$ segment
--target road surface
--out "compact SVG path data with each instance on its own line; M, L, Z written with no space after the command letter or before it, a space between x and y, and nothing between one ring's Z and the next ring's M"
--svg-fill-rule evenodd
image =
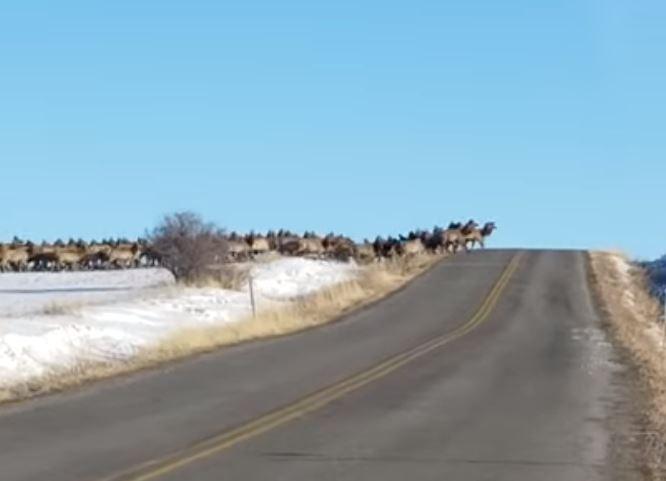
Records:
M0 408L0 479L4 481L293 480L579 480L641 479L630 463L617 461L618 408L628 403L625 391L617 387L615 354L604 336L587 287L585 253L570 251L530 251L486 250L447 259L391 297L329 325L291 336L241 345L159 369L96 384L80 390Z

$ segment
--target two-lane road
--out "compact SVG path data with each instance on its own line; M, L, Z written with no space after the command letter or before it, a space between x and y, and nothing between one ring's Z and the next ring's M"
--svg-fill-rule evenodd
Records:
M95 385L86 389L0 409L0 481L82 481L102 479L142 481L155 480L375 480L577 480L640 479L639 472L613 462L612 431L618 427L612 419L622 391L614 387L613 351L605 340L587 286L585 256L580 252L487 250L449 258L393 296L338 322L292 336L238 346L156 370Z

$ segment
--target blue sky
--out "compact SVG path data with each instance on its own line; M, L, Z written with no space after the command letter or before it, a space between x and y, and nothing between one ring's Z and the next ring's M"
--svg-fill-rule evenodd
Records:
M666 3L657 0L485 1L245 1L241 2L140 0L36 2L28 0L5 5L0 13L0 163L2 170L0 239L18 235L30 238L136 236L170 210L192 209L230 229L244 230L274 227L342 231L359 238L469 218L496 220L499 227L493 246L620 248L645 259L666 252L663 192L666 187L665 128L666 96Z

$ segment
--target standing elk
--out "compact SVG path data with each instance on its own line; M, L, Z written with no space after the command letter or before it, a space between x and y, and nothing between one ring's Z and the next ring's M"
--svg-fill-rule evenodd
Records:
M73 244L54 250L55 257L56 269L61 270L65 269L70 270L74 270L80 267L83 259L86 257L87 253L85 246L78 246Z
M469 233L465 235L465 245L471 244L472 249L477 242L481 248L485 248L485 238L490 236L495 229L497 228L495 222L486 222L483 227L479 229L475 227Z
M272 250L271 245L269 238L250 233L245 238L245 240L248 245L248 249L249 255L254 256L266 253Z
M296 250L296 255L304 256L317 257L322 257L326 250L324 247L322 239L313 234L312 236L304 237L299 239L299 247L297 251Z
M29 246L25 245L12 245L0 244L0 271L4 272L11 269L17 271L23 271L27 269L30 256L29 251Z
M462 223L451 223L447 229L443 233L444 241L443 239L444 249L448 252L456 253L462 247L465 251L469 250L466 244L466 236L479 225L473 220L469 220L464 226Z
M142 252L141 246L136 242L132 243L123 243L113 247L111 249L108 253L108 262L112 267L121 268L138 267Z
M353 258L357 258L359 245L358 247L352 239L339 235L329 234L321 241L327 256L337 260L346 261Z

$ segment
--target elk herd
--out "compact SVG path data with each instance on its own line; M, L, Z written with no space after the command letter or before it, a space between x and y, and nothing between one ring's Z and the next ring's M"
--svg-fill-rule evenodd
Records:
M39 245L15 239L11 244L0 244L0 271L55 271L68 270L137 267L141 265L156 265L155 259L152 258L149 245L144 241L111 241L87 243L81 240L77 241L71 240L66 244L60 241L53 244L43 243Z
M422 230L412 231L406 236L382 238L378 237L373 241L358 243L347 237L334 234L319 236L312 232L306 232L301 236L285 230L271 231L264 235L253 233L242 235L234 233L225 236L227 253L223 261L228 262L246 261L263 254L274 252L287 256L297 256L343 260L354 259L359 262L366 263L394 258L415 256L429 252L436 253L466 251L478 245L483 248L487 239L496 227L494 222L487 222L482 226L471 220L465 223L450 223L447 229L436 227L432 230ZM75 241L35 244L15 238L13 242L0 245L0 271L54 271L92 269L117 269L160 265L160 255L147 240L141 239L133 242L125 240L94 242Z

